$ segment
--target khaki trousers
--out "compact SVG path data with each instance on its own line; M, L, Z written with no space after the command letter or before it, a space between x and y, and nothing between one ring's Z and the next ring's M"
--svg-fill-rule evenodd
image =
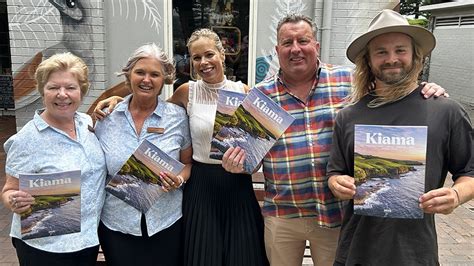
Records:
M310 243L311 256L315 266L332 266L334 262L340 228L326 228L318 226L315 218L290 218L264 217L265 225L265 230L264 235L266 252L271 266L301 266L303 258L307 239Z

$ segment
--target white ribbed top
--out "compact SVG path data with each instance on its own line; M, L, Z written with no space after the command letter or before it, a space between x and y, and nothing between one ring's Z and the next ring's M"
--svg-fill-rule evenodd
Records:
M215 84L210 84L200 80L189 82L189 100L187 108L187 112L189 117L190 128L193 150L193 159L198 162L212 164L220 164L222 161L209 158L210 148L217 104L218 95L218 91L222 89L239 92L244 92L244 87L242 82L233 82L225 78L222 82Z

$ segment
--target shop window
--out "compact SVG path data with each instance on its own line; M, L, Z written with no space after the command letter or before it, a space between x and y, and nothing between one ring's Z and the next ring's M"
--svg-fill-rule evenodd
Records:
M177 70L177 80L175 83L175 88L193 78L191 74L189 54L187 50L186 43L192 32L197 29L204 28L209 28L215 31L220 37L226 51L226 75L229 80L239 80L247 84L248 76L248 44L249 22L249 0L212 0L202 1L196 0L192 1L188 0L173 0L173 52Z

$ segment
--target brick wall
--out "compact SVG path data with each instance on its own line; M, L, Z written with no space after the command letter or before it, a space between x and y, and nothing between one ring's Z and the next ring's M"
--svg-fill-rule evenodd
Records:
M75 9L66 7L64 12L60 12L61 7L55 7L47 0L29 1L7 0L7 6L9 17L10 44L12 59L12 68L14 77L22 76L24 80L31 79L31 75L26 70L30 64L29 61L39 54L43 59L55 53L69 51L83 58L90 69L91 86L89 93L85 95L83 104L79 110L84 112L87 108L104 89L105 75L105 47L104 43L105 35L103 12L103 2L99 0L81 1L82 6ZM17 118L17 127L20 128L33 117L34 110L42 107L41 99L35 89L23 94L16 102L15 114ZM20 94L18 88L14 88L17 98ZM78 15L82 16L80 20L73 17Z
M359 36L367 31L370 22L374 16L383 9L393 9L400 1L388 0L351 1L343 0L335 0L333 3L331 34L329 62L333 64L346 65L350 65L351 63L346 57L346 50L352 40ZM321 21L317 23L321 26Z
M261 76L268 76L277 71L278 67L278 62L274 48L276 41L276 24L284 13L293 12L298 12L310 16L319 27L317 38L322 43L322 31L325 30L330 30L330 35L328 63L343 65L352 65L346 58L346 49L350 42L362 33L366 32L371 19L379 12L383 9L392 9L400 2L393 0L368 0L364 1L346 0L335 0L331 1L315 0L293 0L289 1L277 0L259 0L258 5L257 24L258 22L256 47L257 67L257 73ZM269 65L270 70L265 73L266 67L263 63L261 73L259 73L258 58L268 57L271 54ZM325 29L323 29L323 16L331 16L331 25ZM324 10L324 4L332 5L332 10L331 14L323 14Z

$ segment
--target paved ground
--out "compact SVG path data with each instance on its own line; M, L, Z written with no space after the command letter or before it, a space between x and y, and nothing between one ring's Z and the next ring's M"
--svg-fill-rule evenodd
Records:
M451 214L446 216L441 214L437 216L437 224L439 248L439 253L441 265L451 266L452 265L474 265L474 202L472 201L458 208ZM9 237L11 215L10 211L5 208L1 204L0 209L0 266L19 265ZM5 181L4 174L5 155L3 152L3 143L10 135L14 133L16 127L13 117L4 117L0 116L0 187L2 187ZM304 265L312 265L311 260L304 260ZM450 186L451 182L447 182L446 186Z

